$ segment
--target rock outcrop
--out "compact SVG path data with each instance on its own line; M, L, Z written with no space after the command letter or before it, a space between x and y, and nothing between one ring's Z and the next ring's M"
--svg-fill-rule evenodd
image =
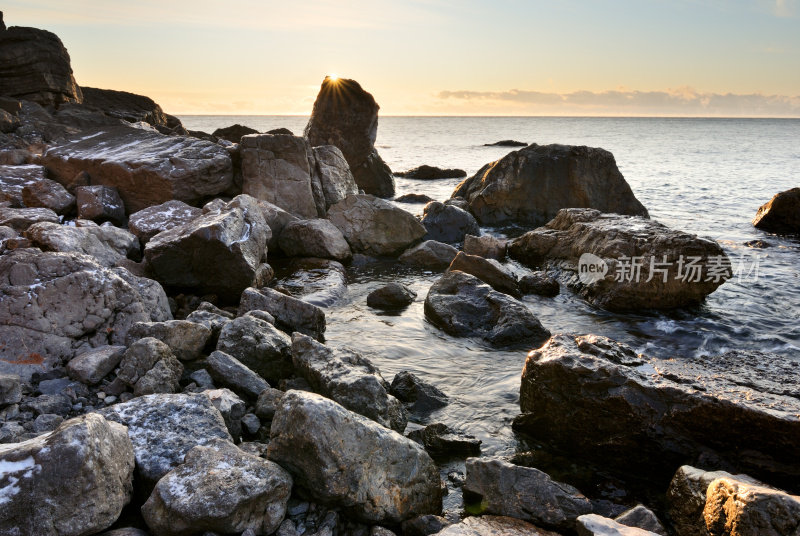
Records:
M374 146L377 137L378 115L379 107L371 94L363 90L355 80L325 77L314 105L311 117L305 131L305 135L314 146L333 145L339 148L344 156L359 188L366 193L381 197L392 197L394 193L394 179L391 171L381 158Z
M212 136L226 140L235 143L240 143L243 136L260 133L255 129L243 125L235 124L231 126L216 129L212 134Z
M315 172L319 180L325 199L326 209L350 195L358 194L359 190L346 159L339 148L333 145L323 145L312 148L315 164Z
M436 180L466 177L467 173L463 170L459 169L445 169L434 166L426 165L422 165L404 172L395 172L394 175L400 177L421 180Z
M469 211L484 225L515 223L527 225L542 225L555 217L560 209L577 207L597 209L602 212L648 217L648 212L636 198L618 169L612 153L601 149L582 146L550 145L542 146L533 144L523 149L514 151L497 161L486 165L473 176L462 182L452 195L466 199L469 204Z
M149 97L123 91L85 87L81 87L83 98L82 103L84 107L101 112L105 115L132 123L144 122L155 127L161 127L167 129L173 128L178 125L172 123L169 116L163 112L160 106Z
M752 222L755 227L762 230L781 234L795 234L800 233L800 188L792 188L792 189L776 194L771 200L760 207Z
M286 223L282 231L279 241L279 248L288 256L295 257L312 257L338 260L343 261L349 259L352 255L350 248L342 233L336 226L326 219L311 219Z
M444 204L433 200L425 206L421 222L427 230L424 240L434 240L452 244L464 242L466 235L480 235L480 229L476 220L471 214L455 206Z

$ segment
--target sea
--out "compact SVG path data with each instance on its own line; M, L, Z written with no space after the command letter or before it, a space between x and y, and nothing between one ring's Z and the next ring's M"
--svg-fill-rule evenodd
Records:
M670 227L716 240L731 258L736 273L700 306L663 313L615 314L594 308L565 288L557 298L525 297L524 301L551 333L596 334L616 339L645 354L659 358L691 359L741 349L778 353L800 362L800 237L781 237L757 230L750 223L758 208L775 194L800 185L800 119L509 117L380 117L376 147L392 170L403 171L424 164L465 170L470 176L485 164L500 158L513 149L483 145L508 138L529 143L586 145L611 150L624 177L653 219ZM443 390L452 402L446 407L418 420L420 424L442 422L482 439L484 454L508 455L528 447L511 429L511 421L519 412L519 387L526 351L498 351L476 340L450 337L424 320L423 299L437 274L390 264L351 272L347 296L327 310L327 344L352 346L370 356L390 382L395 373L406 369ZM239 122L262 132L283 126L300 136L309 118L300 116L182 116L186 128L208 132ZM366 307L366 295L389 281L400 281L417 292L417 300L401 313L387 314ZM396 178L397 194L420 193L444 202L461 179L429 181ZM424 205L397 203L414 214L420 214ZM504 235L507 230L485 228L483 232Z

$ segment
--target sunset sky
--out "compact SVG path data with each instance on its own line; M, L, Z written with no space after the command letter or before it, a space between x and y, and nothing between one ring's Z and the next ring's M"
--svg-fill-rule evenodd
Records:
M7 0L2 3L6 25L33 26L58 33L70 53L75 77L80 85L123 90L149 95L171 114L308 114L323 77L329 73L356 79L377 98L384 115L586 115L777 116L800 117L800 0L627 0L609 1L571 0L412 0L205 1L201 0Z

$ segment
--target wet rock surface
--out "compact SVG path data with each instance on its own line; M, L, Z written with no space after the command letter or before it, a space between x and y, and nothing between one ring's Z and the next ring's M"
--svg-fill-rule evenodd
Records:
M793 234L800 233L800 188L792 188L792 189L776 194L770 201L761 206L753 220L753 225L759 229L780 234Z

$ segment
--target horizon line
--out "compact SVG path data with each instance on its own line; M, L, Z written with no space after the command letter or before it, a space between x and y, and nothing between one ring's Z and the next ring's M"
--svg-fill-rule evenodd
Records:
M390 117L427 118L572 118L591 119L595 118L618 119L775 119L796 120L800 119L800 115L792 116L777 115L773 116L742 115L738 116L734 115L729 116L721 115L544 115L514 114L487 115L477 114L387 114L378 116L385 118ZM310 117L312 114L287 113L172 113L176 116L209 117Z

